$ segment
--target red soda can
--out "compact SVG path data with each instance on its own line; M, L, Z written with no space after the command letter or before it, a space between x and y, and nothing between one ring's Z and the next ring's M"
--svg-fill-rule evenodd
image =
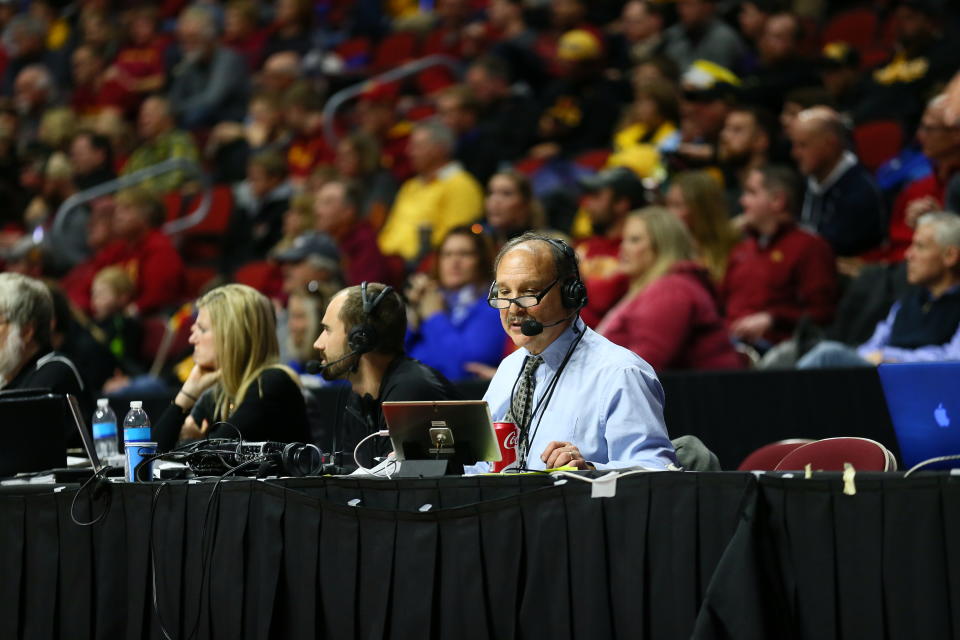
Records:
M518 432L516 424L511 422L494 422L493 424L502 458L500 462L493 462L492 467L493 472L499 473L508 467L512 467L516 465L517 456Z

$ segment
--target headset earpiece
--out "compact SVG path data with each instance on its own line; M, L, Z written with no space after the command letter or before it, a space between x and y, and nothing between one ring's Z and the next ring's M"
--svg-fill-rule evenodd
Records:
M393 286L385 286L375 298L369 299L367 293L367 282L363 281L361 285L361 299L364 319L361 323L351 328L347 337L348 347L358 355L368 353L376 349L379 344L379 335L377 329L370 321L372 313L384 298L393 291Z
M564 259L568 264L568 269L564 270L574 273L572 277L568 277L560 286L561 298L563 306L570 309L580 309L587 305L587 289L580 276L575 249L561 240L553 238L544 238L551 244L562 252Z

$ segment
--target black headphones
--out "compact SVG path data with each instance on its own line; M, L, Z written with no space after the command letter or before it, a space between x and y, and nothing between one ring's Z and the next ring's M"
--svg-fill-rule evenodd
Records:
M561 240L538 234L534 239L544 241L557 251L561 252L564 265L558 265L558 272L572 272L573 276L567 276L563 282L559 283L562 303L565 308L572 309L582 309L588 303L587 289L580 276L576 252L570 245ZM488 293L488 300L496 297L496 290L497 283L493 281Z
M564 259L567 263L567 270L572 271L573 275L560 284L561 299L564 307L572 309L580 309L586 306L588 299L586 286L581 279L575 250L568 244L561 240L544 236L544 240L562 252Z
M372 313L384 298L393 291L393 286L385 286L376 297L371 300L367 294L367 284L365 280L361 285L361 296L364 321L350 329L347 340L348 346L355 354L361 355L375 350L379 344L379 335L375 326L370 322Z

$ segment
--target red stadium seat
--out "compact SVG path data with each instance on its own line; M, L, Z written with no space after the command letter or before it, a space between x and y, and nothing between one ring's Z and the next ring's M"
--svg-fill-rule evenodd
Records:
M577 156L574 161L578 166L596 171L600 171L606 163L611 153L610 149L597 149L584 152Z
M737 468L741 471L751 471L755 470L764 471L774 470L778 464L787 454L804 445L816 441L811 439L796 438L782 440L765 445L754 451L743 460Z
M144 362L153 363L160 351L166 335L168 331L172 333L166 355L165 360L169 360L171 355L178 356L190 349L189 339L192 319L188 318L181 322L179 326L175 328L170 327L170 318L163 314L147 316L142 318L143 335L140 352L141 358Z
M895 120L877 120L856 126L853 131L854 144L860 161L871 171L875 171L885 162L896 156L903 149L904 137L902 126Z
M345 72L355 73L364 71L370 63L372 55L371 50L371 45L369 39L362 37L357 37L346 40L336 47L335 52L343 62Z
M386 36L377 46L373 57L372 68L374 73L382 73L416 58L418 51L419 43L416 35L410 32L400 32Z
M185 290L184 294L187 299L194 299L200 296L206 285L212 281L217 275L217 270L211 267L195 266L185 266Z
M858 51L864 52L872 45L876 36L878 27L878 20L876 15L873 11L866 9L853 9L838 14L829 20L821 32L821 43L838 42L845 42Z
M247 285L259 291L269 297L275 297L282 289L282 272L280 266L275 263L264 261L249 262L237 269L234 275L234 282Z
M808 463L815 471L842 471L845 463L850 463L858 471L895 471L897 467L896 461L893 456L882 444L866 438L852 437L838 437L821 440L800 446L789 453L777 464L775 471L792 470L803 470Z

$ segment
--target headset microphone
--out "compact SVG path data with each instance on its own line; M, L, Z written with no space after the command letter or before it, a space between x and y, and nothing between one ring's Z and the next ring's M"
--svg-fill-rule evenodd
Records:
M333 365L348 359L358 354L358 352L354 350L339 358L329 362L324 363L314 360L307 361L304 366L305 370L308 374L314 375L321 374L323 370Z
M541 334L545 328L556 326L571 319L581 310L578 307L574 312L559 320L551 323L544 324L533 318L527 318L521 322L521 332L524 336L531 337L536 336Z

